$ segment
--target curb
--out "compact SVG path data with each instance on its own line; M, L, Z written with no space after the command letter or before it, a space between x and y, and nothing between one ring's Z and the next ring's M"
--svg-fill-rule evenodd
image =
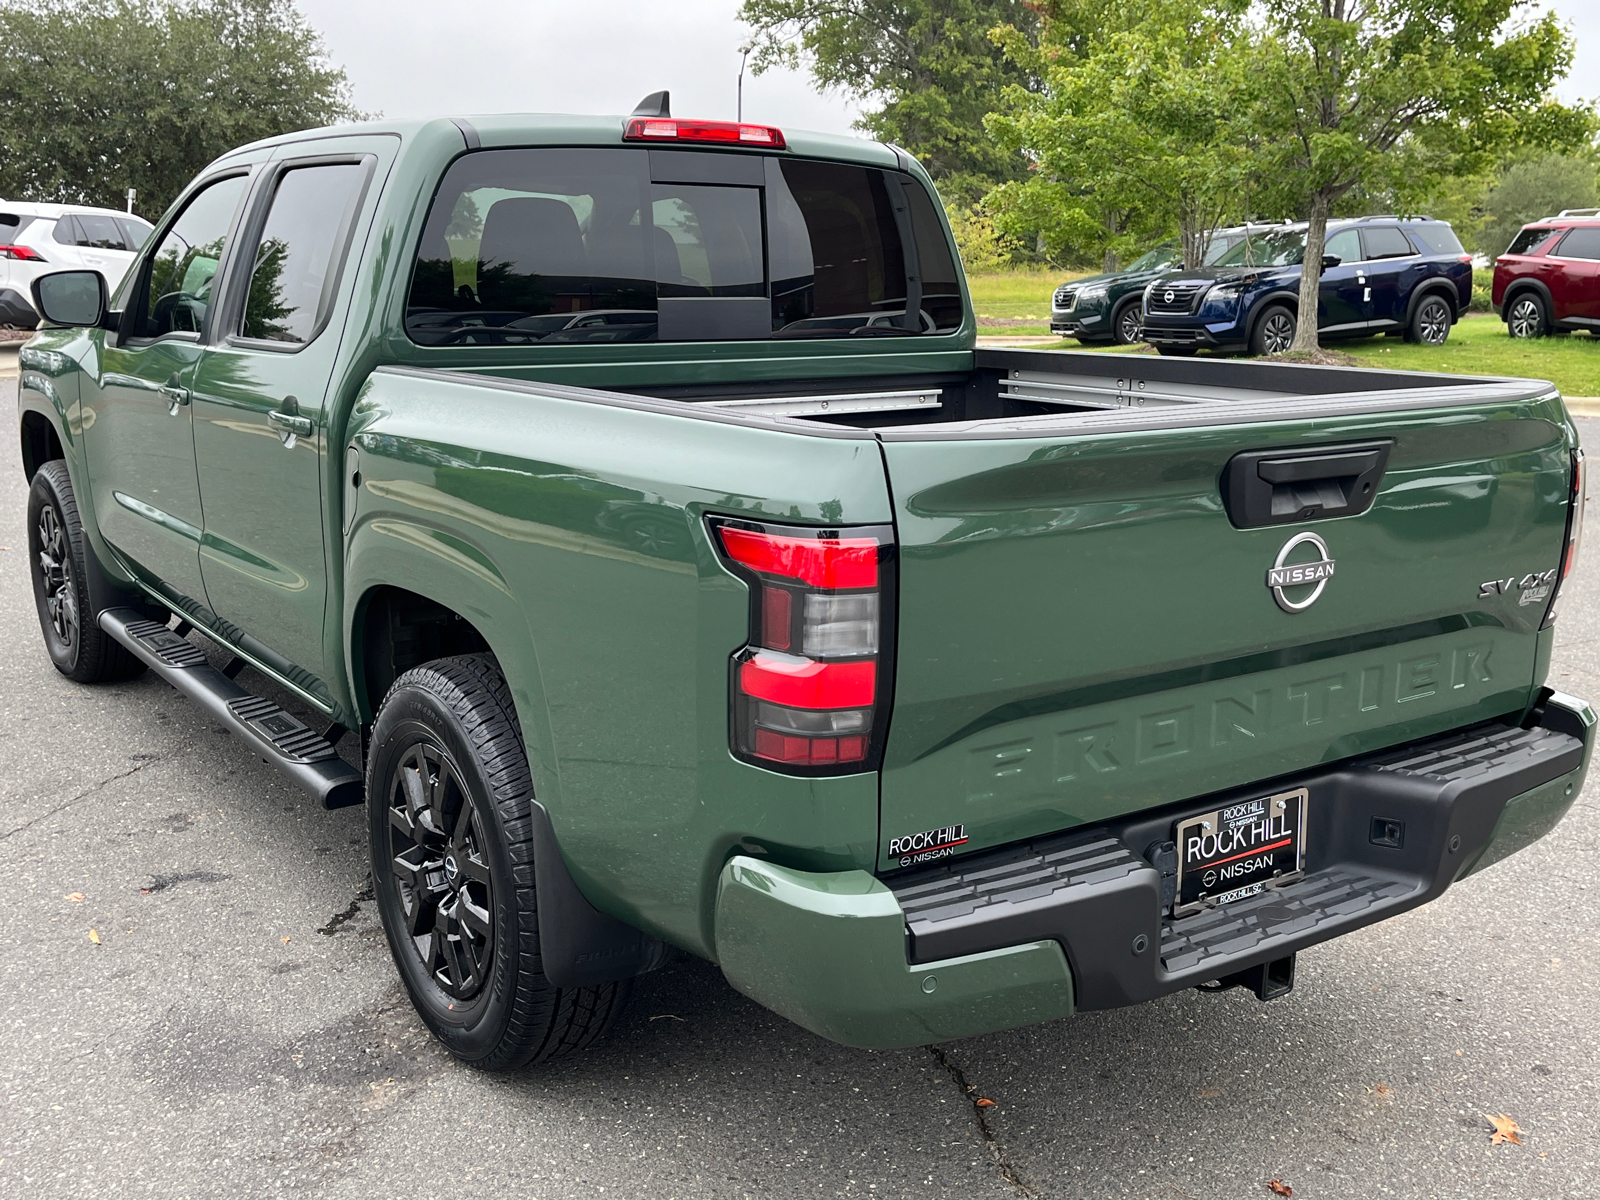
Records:
M1590 417L1600 416L1600 397L1585 397L1563 396L1563 402L1568 412L1573 416Z

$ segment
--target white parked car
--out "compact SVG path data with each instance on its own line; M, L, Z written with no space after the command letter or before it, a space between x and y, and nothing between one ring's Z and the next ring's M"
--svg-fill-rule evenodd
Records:
M91 268L103 272L110 290L116 287L152 226L141 218L109 209L84 206L0 201L0 324L32 330L38 319L32 303L30 286L35 275L68 268Z

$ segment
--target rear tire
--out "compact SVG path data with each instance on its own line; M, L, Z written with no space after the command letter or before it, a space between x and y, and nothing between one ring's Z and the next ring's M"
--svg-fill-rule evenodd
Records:
M1536 292L1526 291L1517 295L1505 311L1505 320L1509 336L1516 338L1537 338L1545 336L1549 331L1549 320L1546 307L1541 297Z
M436 660L407 672L397 680L379 710L373 731L367 771L369 830L375 895L392 954L419 1017L452 1053L476 1068L503 1072L589 1046L611 1024L629 994L628 982L581 988L556 988L541 971L531 820L531 776L508 686L494 659L483 653Z
M1405 340L1412 343L1434 346L1441 346L1447 341L1452 323L1451 307L1438 295L1425 296L1417 306L1407 327Z
M1296 315L1284 305L1274 305L1264 312L1252 330L1249 341L1250 353L1257 356L1282 353L1291 349L1297 329Z
M145 665L102 629L90 593L88 551L73 488L65 462L59 459L46 462L35 473L30 489L27 510L30 571L39 619L47 652L58 671L79 683L90 684L131 678L145 671Z

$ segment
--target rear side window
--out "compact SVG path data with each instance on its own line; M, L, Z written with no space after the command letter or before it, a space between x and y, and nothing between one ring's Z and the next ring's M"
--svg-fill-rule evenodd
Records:
M1555 231L1547 227L1533 227L1520 230L1504 253L1508 255L1527 255L1550 238Z
M361 163L342 163L290 169L278 181L256 251L240 331L245 338L297 344L312 340L326 312L345 239L342 235L347 226L367 168Z
M1412 255L1416 252L1404 234L1398 227L1362 227L1361 232L1365 248L1365 259L1374 260Z
M642 150L597 148L483 151L458 158L443 178L424 229L407 305L406 330L421 345L472 345L874 335L903 336L959 327L962 309L958 276L937 209L923 187L899 173L842 164L698 154L699 165ZM917 313L907 316L909 293L920 293ZM704 182L658 182L687 175Z
M89 214L80 213L72 215L76 245L83 248L118 250L131 250L135 247L129 243L119 222L115 217L105 214Z
M1564 237L1553 253L1559 257L1590 260L1600 260L1600 228L1574 228Z
M1457 255L1464 254L1465 250L1451 226L1443 222L1437 222L1409 227L1410 236L1428 253L1435 255Z
M0 243L12 242L38 218L31 216L24 216L17 214L0 212Z

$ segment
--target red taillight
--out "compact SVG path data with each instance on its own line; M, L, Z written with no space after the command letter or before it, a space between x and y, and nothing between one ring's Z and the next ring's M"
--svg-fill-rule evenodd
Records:
M1573 449L1569 499L1569 510L1566 528L1566 534L1559 571L1549 606L1540 628L1548 628L1556 619L1561 587L1576 566L1580 550L1587 496L1585 458L1582 449Z
M47 262L40 253L27 246L11 244L0 244L0 256L14 260L37 262Z
M752 595L749 644L734 655L732 681L733 749L737 756L770 768L805 773L855 771L870 768L882 735L881 711L886 692L883 621L893 531L887 528L829 530L710 518L713 540L730 568L748 582Z
M784 149L787 145L782 131L774 127L732 122L689 120L665 117L634 117L628 121L623 137L626 141L705 143L771 149Z

